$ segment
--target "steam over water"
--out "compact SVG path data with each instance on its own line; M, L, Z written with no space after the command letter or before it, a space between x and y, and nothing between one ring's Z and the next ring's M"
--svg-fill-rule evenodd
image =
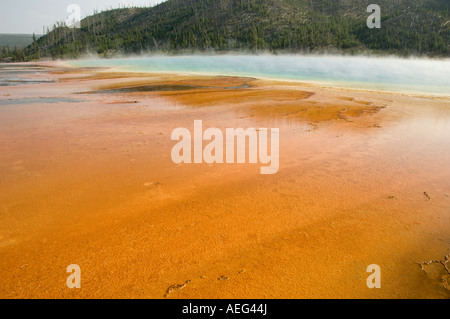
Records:
M277 56L265 55L259 56L225 55L209 56L198 55L194 56L180 56L176 57L158 56L101 60L86 60L70 62L76 66L101 66L118 68L124 71L151 72L184 72L261 77L322 83L342 87L390 91L428 93L442 95L450 95L450 60L409 59L391 58L380 58L329 56L302 56L296 55Z

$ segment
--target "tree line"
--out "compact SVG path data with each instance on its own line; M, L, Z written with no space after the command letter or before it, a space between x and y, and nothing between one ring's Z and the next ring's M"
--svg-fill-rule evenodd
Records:
M366 23L366 16L362 14L354 14L344 6L344 0L322 0L313 2L308 0L170 0L153 8L126 8L111 10L95 14L82 20L80 29L72 29L59 22L40 39L33 38L33 43L23 49L4 47L0 54L0 60L27 61L43 58L76 58L92 53L105 57L121 54L158 53L185 53L203 51L216 51L221 52L236 51L253 52L268 51L274 53L317 52L337 52L352 53L370 52L403 55L450 56L450 22L445 23L450 17L447 0L430 0L423 5L413 1L417 5L412 9L406 10L402 7L386 12L383 16L381 29L368 29Z

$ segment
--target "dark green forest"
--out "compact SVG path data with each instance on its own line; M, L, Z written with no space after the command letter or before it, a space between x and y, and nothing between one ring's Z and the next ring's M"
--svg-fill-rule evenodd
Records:
M381 29L369 29L366 24L367 16L367 6L374 1L356 0L169 0L154 7L146 8L123 8L97 13L83 19L79 29L69 28L59 21L43 36L24 49L4 47L1 52L0 59L4 61L27 61L45 58L79 58L88 54L97 54L104 57L126 54L156 53L177 54L200 52L216 52L221 53L233 51L252 53L264 52L281 53L339 53L358 54L362 53L428 56L433 57L450 57L450 0L379 0L375 1L381 8Z

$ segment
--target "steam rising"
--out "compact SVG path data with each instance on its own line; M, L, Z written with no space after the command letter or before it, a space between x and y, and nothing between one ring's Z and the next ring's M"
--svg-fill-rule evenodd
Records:
M179 72L225 75L233 75L317 82L344 87L379 90L412 92L450 95L450 60L414 59L367 57L283 55L193 55L191 56L154 56L111 59L107 60L93 59L71 62L77 66L102 66L118 68L124 71L143 72Z

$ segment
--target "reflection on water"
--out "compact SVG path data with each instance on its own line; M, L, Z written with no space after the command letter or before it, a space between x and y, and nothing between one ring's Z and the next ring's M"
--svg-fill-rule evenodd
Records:
M38 80L27 78L27 76L41 74L47 69L40 66L23 64L25 65L15 64L0 64L0 86L10 86L27 85L34 84L51 83L53 80L42 79Z
M34 97L32 98L26 98L12 99L0 100L0 105L7 105L38 104L43 103L47 104L58 103L78 103L83 101L79 100L65 97Z
M50 83L53 81L42 80L38 81L34 80L29 80L21 78L15 77L7 77L5 78L1 78L0 81L0 86L11 86L26 85L35 84Z

